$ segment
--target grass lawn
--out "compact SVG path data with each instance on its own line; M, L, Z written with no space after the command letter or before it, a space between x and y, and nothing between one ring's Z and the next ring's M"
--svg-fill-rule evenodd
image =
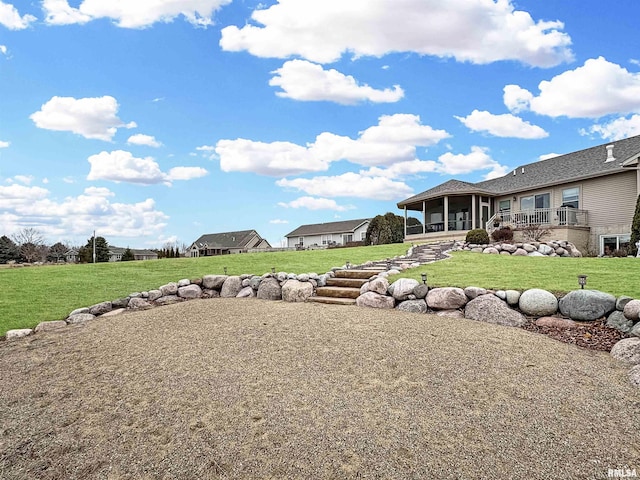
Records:
M493 255L465 252L453 252L452 259L425 265L419 268L405 271L398 275L390 277L390 282L400 277L411 278L421 281L421 273L427 272L429 286L454 286L459 287L476 286L492 289L510 289L523 290L531 288L540 288L557 293L564 293L579 288L577 276L581 274L588 275L586 288L603 291L617 296L626 295L640 299L640 284L639 280L640 258L590 258L528 257Z
M389 245L292 252L275 252L208 257L75 265L64 265L0 269L0 337L8 330L18 328L32 328L41 321L61 319L74 309L126 296L133 292L153 289L169 282L185 278L195 279L208 274L223 274L225 265L230 276L248 273L260 275L271 270L300 273L316 272L323 273L333 267L344 265L347 260L354 264L405 254L410 245L395 244Z

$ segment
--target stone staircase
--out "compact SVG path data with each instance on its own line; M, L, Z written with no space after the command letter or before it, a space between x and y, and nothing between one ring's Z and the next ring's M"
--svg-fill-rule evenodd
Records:
M412 255L401 258L397 258L367 263L347 269L337 270L334 277L327 280L327 285L323 287L317 287L316 296L311 297L307 300L311 302L346 305L352 305L356 303L356 299L360 294L360 287L374 275L391 269L402 270L417 263L426 264L444 258L443 252L453 246L452 242L445 243L426 244L413 247Z

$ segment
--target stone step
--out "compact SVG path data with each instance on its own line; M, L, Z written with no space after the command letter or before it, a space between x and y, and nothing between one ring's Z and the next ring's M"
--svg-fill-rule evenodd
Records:
M364 284L368 282L368 279L348 278L328 278L326 284L328 286L349 287L360 288Z
M335 278L348 278L369 279L374 275L383 271L385 271L379 268L377 269L366 269L368 270L360 269L351 269L339 270L335 272Z
M321 296L314 296L307 299L308 302L312 302L328 304L345 305L356 305L356 300L352 298L327 297Z
M360 288L348 287L324 286L326 287L317 287L316 293L318 296L329 297L352 298L353 299L357 298L360 294Z

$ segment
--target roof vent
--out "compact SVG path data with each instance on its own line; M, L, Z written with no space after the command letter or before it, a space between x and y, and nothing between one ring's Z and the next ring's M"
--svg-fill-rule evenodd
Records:
M513 173L514 177L516 174L516 170L514 170Z
M524 167L522 167L521 172L523 175L525 172L525 171Z
M607 157L605 161L605 163L615 161L615 158L613 154L614 144L612 144L606 146L607 152Z

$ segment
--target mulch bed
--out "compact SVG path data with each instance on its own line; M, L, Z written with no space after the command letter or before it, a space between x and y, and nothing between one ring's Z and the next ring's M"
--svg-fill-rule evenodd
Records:
M564 328L541 326L537 326L534 319L529 319L529 322L522 327L525 330L546 335L556 340L566 343L573 344L591 350L610 352L612 348L619 340L623 339L626 335L615 329L605 325L606 319L601 319L591 322L578 322L578 327Z

